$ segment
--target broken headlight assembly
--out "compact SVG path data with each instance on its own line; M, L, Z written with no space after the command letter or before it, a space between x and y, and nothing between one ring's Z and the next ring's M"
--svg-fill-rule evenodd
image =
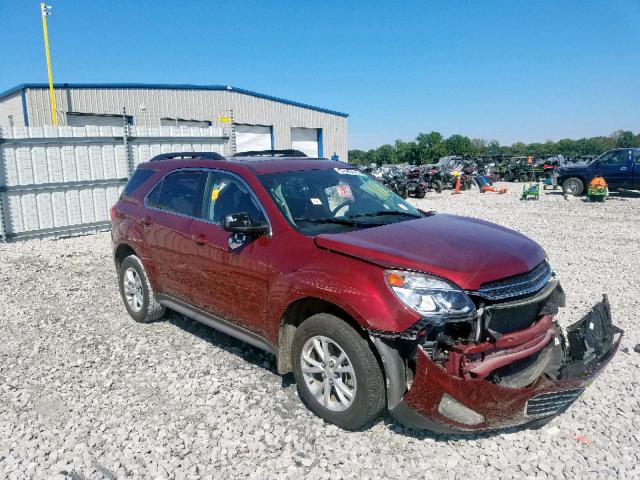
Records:
M440 325L450 320L459 320L471 318L476 316L475 305L465 292L457 286L438 277L422 273L398 270L385 270L384 275L387 284L402 303L434 325Z

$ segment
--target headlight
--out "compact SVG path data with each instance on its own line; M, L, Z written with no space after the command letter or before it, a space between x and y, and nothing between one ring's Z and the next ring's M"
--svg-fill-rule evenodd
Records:
M385 281L395 294L404 304L417 313L428 318L434 323L443 323L450 319L468 318L475 315L475 306L469 297L458 287L437 277L421 273L397 270L385 270Z

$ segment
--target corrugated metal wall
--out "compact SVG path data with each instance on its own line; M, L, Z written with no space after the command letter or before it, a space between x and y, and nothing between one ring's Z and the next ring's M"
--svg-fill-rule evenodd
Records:
M215 127L203 129L178 127L134 127L125 132L124 127L15 127L0 129L0 236L3 240L36 237L57 237L108 228L108 210L116 201L132 169L139 163L148 160L156 154L177 151L216 151L222 154L229 154L228 131Z
M13 121L13 126L25 126L23 113L21 92L18 92L0 101L0 125L10 125Z
M157 89L59 88L56 92L56 102L60 111L59 120L64 125L66 111L102 114L122 114L123 110L134 118L135 126L159 126L161 117L181 118L212 121L215 126L220 116L228 116L232 109L235 123L274 126L275 148L291 148L291 127L323 128L324 155L328 157L336 153L346 162L348 153L347 136L347 118L337 115L228 90L183 90ZM39 88L26 90L30 125L39 126L51 124L48 91Z

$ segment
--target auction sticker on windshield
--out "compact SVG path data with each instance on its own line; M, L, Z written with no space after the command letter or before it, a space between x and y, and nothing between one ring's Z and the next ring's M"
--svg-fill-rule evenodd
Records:
M349 184L341 184L336 186L336 192L339 197L343 198L347 198L353 200L353 195Z

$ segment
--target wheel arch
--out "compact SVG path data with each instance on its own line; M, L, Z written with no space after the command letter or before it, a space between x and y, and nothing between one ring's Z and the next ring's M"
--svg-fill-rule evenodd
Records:
M567 180L571 178L576 178L581 180L586 187L586 183L584 174L580 173L575 173L577 174L566 174L558 177L558 184L561 185Z
M115 248L114 253L114 260L116 267L118 270L122 262L127 256L134 255L138 256L140 258L138 254L134 248L130 245L126 243L121 243Z
M281 317L278 338L278 344L277 367L278 373L283 374L291 372L293 368L291 354L291 349L293 338L297 329L305 320L314 315L320 313L325 313L334 315L347 323L370 342L370 340L366 334L366 330L363 326L359 324L353 316L343 308L336 304L329 301L316 297L307 296L296 300L289 304ZM374 352L378 353L373 347Z

